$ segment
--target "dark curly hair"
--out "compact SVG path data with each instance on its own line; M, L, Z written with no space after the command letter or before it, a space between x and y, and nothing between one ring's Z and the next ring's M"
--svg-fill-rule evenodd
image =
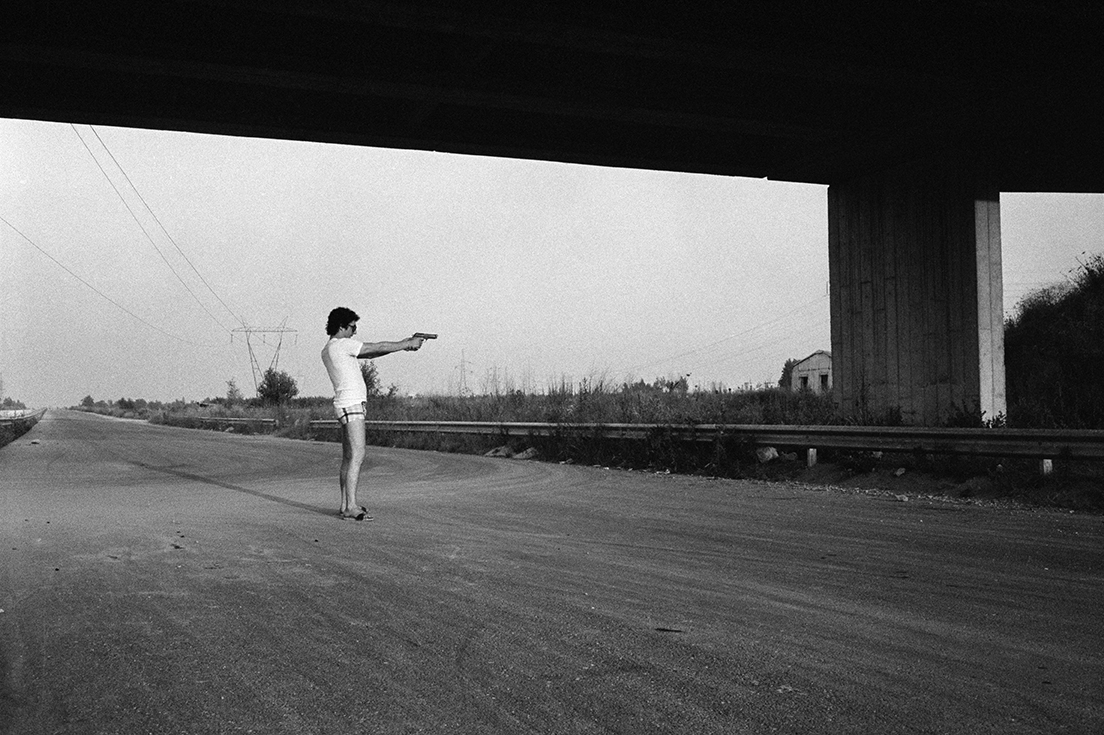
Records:
M343 307L337 307L329 313L326 326L326 332L331 337L344 327L359 320L359 316L353 310Z

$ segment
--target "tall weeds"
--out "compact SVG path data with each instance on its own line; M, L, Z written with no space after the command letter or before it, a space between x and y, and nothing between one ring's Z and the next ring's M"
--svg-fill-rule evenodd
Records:
M662 426L705 424L843 424L830 397L807 392L795 393L777 388L751 392L719 390L671 390L653 385L614 385L601 376L576 382L565 378L549 385L544 393L524 393L519 390L506 390L485 395L403 397L392 394L370 396L368 405L371 420L456 421L508 423L527 422L566 424L654 424ZM196 404L178 405L150 417L152 421L195 426L201 417L276 418L283 433L302 434L313 419L333 419L330 399L323 397L296 398L282 406L232 405L217 403L198 408Z
M1098 254L1088 258L1075 273L1071 284L1040 289L1029 294L1019 303L1015 314L1005 326L1005 350L1009 424L1018 427L1049 428L1104 428L1104 380L1100 379L1099 372L1104 360L1104 256Z

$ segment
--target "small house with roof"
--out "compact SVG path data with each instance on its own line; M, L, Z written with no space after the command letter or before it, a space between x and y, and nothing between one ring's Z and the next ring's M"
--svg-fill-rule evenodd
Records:
M830 392L832 385L832 359L830 351L819 350L793 365L791 376L791 388L795 391L805 390L820 393Z

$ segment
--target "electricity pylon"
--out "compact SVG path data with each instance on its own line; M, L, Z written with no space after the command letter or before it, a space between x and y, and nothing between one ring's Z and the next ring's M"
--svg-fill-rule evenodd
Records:
M280 326L268 328L244 327L233 329L231 333L244 333L249 354L255 387L257 391L264 372L261 368L253 346L254 335L260 335L261 343L269 347L269 335L275 335L274 355L268 369L277 369L281 348L286 334L297 334L297 330L285 327L286 320Z

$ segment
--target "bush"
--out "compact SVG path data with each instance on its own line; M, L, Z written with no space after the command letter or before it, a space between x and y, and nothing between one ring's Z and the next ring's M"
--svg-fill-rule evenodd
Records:
M1020 427L1043 428L1104 428L1104 381L1097 380L1097 369L1104 357L1104 256L1096 255L1088 259L1075 274L1071 285L1052 286L1034 291L1021 300L1005 328L1005 355L1009 424Z
M282 405L287 403L298 394L298 388L295 381L288 373L268 367L264 373L263 378L258 388L258 396L264 405Z

